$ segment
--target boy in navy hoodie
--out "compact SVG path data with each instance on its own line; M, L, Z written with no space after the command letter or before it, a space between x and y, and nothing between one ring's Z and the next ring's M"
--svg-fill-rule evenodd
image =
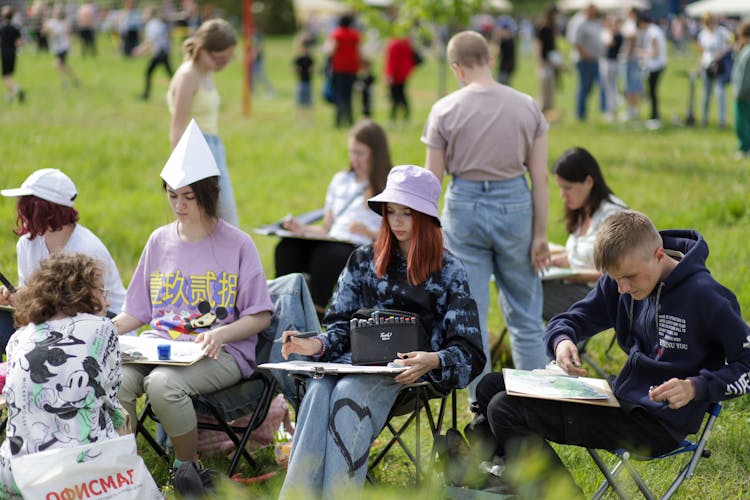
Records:
M686 435L697 432L709 402L728 399L747 393L750 388L750 329L743 320L735 295L714 280L705 264L709 248L700 234L692 230L670 230L658 232L646 215L633 211L624 211L607 217L599 231L594 252L596 266L606 273L588 295L548 323L545 338L548 353L564 371L571 375L584 375L576 344L602 331L614 328L618 344L629 355L622 369L611 385L621 407L616 408L510 396L506 394L501 373L486 374L477 387L478 411L485 417L494 438L494 454L511 463L531 439L538 441L555 469L567 471L547 441L600 449L626 447L653 456L672 451Z

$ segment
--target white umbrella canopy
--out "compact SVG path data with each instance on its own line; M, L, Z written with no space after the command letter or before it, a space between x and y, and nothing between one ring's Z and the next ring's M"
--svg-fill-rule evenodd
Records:
M320 15L337 15L345 13L351 10L345 3L337 0L294 0L294 7L296 15L300 19L307 19L311 14Z
M687 14L692 17L697 17L707 13L721 15L744 16L750 16L750 0L700 0L691 4L687 5L685 9Z
M513 7L512 3L508 0L486 0L486 6L498 11L507 12L512 11Z
M568 11L581 10L592 4L596 5L599 10L604 11L624 11L634 7L638 9L645 9L650 7L650 2L647 0L560 0L557 4L558 8L563 11Z

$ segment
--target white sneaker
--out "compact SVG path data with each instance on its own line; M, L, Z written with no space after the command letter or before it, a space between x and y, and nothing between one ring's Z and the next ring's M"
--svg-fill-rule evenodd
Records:
M656 130L660 128L661 128L661 121L658 119L650 119L645 122L645 127L649 130Z

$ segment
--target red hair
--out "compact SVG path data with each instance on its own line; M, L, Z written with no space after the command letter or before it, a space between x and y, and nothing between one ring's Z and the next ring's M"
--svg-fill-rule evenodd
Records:
M17 228L13 231L18 237L28 233L30 239L40 236L49 231L57 231L70 224L75 224L79 218L78 212L72 207L68 207L42 199L32 195L27 195L19 198L17 205Z
M412 238L406 259L407 263L407 277L410 285L416 285L425 281L429 275L442 269L443 247L443 239L441 230L432 217L412 209ZM385 274L396 253L398 242L391 230L387 215L387 203L382 203L382 221L378 236L374 244L375 262L375 270L377 278L382 278Z

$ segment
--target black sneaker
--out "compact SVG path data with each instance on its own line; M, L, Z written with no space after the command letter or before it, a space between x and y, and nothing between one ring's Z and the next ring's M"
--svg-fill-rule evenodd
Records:
M17 98L19 102L19 103L23 103L25 101L26 95L25 97L25 92L21 89L19 89L17 93Z
M182 496L186 498L202 498L214 491L214 481L217 475L215 471L203 468L198 462L191 462L182 463L174 473L173 486L175 491Z

